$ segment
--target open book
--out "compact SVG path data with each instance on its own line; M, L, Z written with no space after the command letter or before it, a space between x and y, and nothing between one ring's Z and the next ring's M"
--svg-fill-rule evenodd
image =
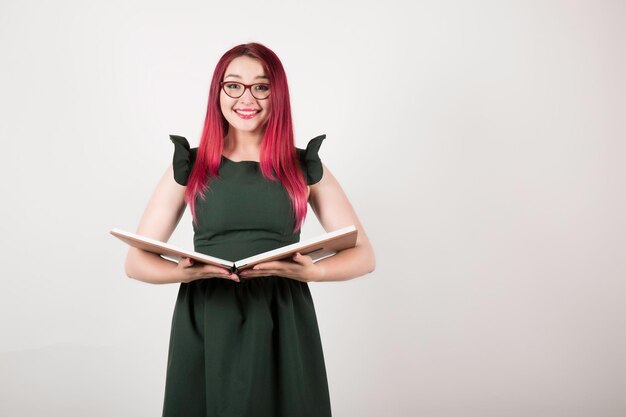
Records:
M226 267L234 274L260 263L289 258L297 252L311 257L315 262L327 257L334 255L341 250L355 247L357 238L357 230L354 224L310 239L298 242L236 261L226 260L200 253L179 248L173 245L140 235L115 228L109 230L111 234L128 244L143 250L157 254L167 259L178 261L184 257L188 257L196 261L212 265Z

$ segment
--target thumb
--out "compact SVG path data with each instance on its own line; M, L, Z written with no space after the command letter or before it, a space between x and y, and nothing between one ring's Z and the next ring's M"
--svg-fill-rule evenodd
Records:
M192 266L194 264L194 260L191 258L186 258L185 266Z
M293 256L294 261L298 262L299 263L303 263L303 256L299 253L301 252L296 252Z

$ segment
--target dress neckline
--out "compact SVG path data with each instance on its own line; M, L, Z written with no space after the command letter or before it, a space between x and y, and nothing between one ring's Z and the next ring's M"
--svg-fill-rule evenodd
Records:
M237 161L232 160L223 155L222 154L222 158L227 161L233 163L238 164L245 163L260 164L260 162L258 161L247 160Z

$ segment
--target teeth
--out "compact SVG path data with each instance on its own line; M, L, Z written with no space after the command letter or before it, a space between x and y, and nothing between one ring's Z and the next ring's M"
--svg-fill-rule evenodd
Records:
M259 111L249 111L243 112L245 111L234 110L238 113L244 115L251 115L256 113Z

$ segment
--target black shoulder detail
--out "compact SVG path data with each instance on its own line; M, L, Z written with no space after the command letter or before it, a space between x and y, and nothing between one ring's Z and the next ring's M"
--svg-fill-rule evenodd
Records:
M297 148L300 164L306 179L307 185L312 185L320 181L323 176L323 166L318 153L323 140L327 137L324 133L310 140L304 150L299 148Z
M190 173L196 158L197 148L191 148L186 138L182 136L174 135L169 135L171 140L175 146L173 158L173 162L174 178L177 183L181 185L186 185Z

